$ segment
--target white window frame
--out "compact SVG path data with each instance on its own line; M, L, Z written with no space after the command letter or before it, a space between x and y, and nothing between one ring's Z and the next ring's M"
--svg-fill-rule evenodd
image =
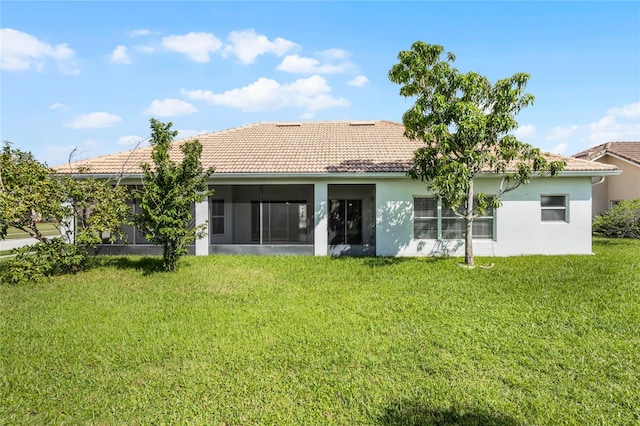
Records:
M569 223L569 198L568 194L540 194L540 215L541 223ZM564 219L544 219L544 211L558 211L560 210L564 211ZM544 197L563 198L563 206L555 205L544 205Z
M416 236L415 227L415 220L437 220L437 233L436 240L459 240L464 239L464 233L458 238L443 238L443 219L454 219L462 221L465 219L455 216L449 216L443 217L443 211L447 209L442 205L442 200L434 197L422 196L413 196L414 215L413 219L414 223L413 232L413 238L416 240L434 240L431 238L422 238ZM427 199L436 200L437 204L437 216L416 216L416 212L415 207L417 199ZM496 240L496 210L492 209L492 216L479 216L474 219L474 224L476 219L491 219L492 224L491 229L491 236L487 237L474 237L475 240Z

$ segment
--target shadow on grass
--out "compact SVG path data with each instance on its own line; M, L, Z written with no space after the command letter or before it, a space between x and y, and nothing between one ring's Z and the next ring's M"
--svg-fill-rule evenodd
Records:
M163 261L162 257L133 257L129 256L125 257L115 256L98 256L90 258L90 267L113 267L119 269L130 269L142 272L145 276L163 272Z
M411 426L433 425L438 426L458 425L463 426L467 425L510 426L519 426L521 423L508 416L479 410L475 411L471 410L459 410L455 408L445 410L433 407L428 407L421 403L409 401L404 401L393 404L388 408L383 416L379 419L378 424L388 426L398 426L402 425Z
M422 257L418 258L414 257L388 257L380 256L378 257L374 256L358 257L343 256L332 257L332 259L338 262L343 261L352 261L356 259L363 264L362 265L374 268L379 267L384 267L396 265L407 262L436 263L452 259L449 257Z
M634 239L626 238L610 238L599 236L594 236L592 242L593 247L604 246L628 246L633 244Z

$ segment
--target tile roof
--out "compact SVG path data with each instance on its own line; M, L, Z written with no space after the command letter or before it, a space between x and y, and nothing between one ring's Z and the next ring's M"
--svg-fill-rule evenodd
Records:
M404 136L404 128L402 124L389 121L371 121L367 122L312 122L290 123L258 123L195 136L203 146L201 158L204 167L214 167L216 173L233 174L289 174L400 172L406 172L412 164L414 151L423 144L418 141L412 141ZM77 172L86 169L83 173L100 174L141 174L140 164L144 162L151 163L151 146L134 150L92 158L54 168L60 173ZM545 154L550 160L563 159L567 161L566 171L598 171L617 170L612 166L549 154ZM181 161L180 143L188 139L176 140L169 155L176 161Z
M593 161L607 154L612 154L632 162L640 166L640 141L634 142L609 142L590 148L587 150L577 153L572 157Z

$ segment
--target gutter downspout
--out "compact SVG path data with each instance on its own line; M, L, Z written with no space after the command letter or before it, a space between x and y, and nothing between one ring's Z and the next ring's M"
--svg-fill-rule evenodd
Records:
M604 182L606 177L601 175L599 180L595 182L591 182L592 187L600 184Z

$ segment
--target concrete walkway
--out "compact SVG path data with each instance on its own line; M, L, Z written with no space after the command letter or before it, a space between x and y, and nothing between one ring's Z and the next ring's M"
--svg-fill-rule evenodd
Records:
M25 246L32 245L38 242L38 240L34 238L25 238L23 239L18 239L0 240L0 251L10 250L21 247Z

